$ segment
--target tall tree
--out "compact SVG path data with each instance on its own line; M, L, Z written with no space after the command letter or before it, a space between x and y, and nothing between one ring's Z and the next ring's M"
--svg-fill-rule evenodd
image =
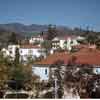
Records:
M9 38L8 42L12 44L18 44L18 42L16 33L12 32L12 33Z
M57 34L56 26L52 26L51 23L48 27L47 38L47 40L52 40Z
M27 82L28 86L31 85L32 85L32 65L28 63L27 64L23 64L20 59L19 49L17 48L16 47L15 58L13 62L12 71L12 76L11 80L15 81L17 85L21 85L23 88L26 84ZM15 86L16 86L16 85L15 84Z
M47 55L52 46L52 44L50 40L45 40L45 41L41 43L41 46L45 48L46 49L46 53Z

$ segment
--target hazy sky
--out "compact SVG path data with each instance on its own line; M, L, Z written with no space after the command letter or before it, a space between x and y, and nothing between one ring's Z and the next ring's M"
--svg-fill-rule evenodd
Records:
M30 24L48 24L65 25L70 27L79 26L86 27L88 24L90 27L94 27L95 30L100 31L100 0L0 0L0 23L21 22L19 23Z

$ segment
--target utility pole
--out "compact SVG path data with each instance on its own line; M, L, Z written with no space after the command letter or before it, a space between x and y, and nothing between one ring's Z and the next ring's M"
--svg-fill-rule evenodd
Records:
M55 80L55 99L58 98L58 92L57 94L58 90L57 78L53 79Z

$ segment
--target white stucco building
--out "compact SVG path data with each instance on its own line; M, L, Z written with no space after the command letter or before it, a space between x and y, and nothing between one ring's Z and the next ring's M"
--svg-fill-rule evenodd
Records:
M39 46L29 45L30 44L26 45L8 45L8 48L6 49L4 48L0 51L2 51L4 56L7 57L5 56L9 56L13 59L12 60L15 58L16 48L19 48L20 60L25 61L29 60L28 59L28 57L32 57L32 59L39 58L37 57L43 56L41 57L46 57L45 49Z
M48 81L49 80L50 72L49 73L50 70L48 66L46 65L33 65L32 70L33 74L34 74L40 77L40 81L45 80L43 81Z
M97 66L93 68L94 75L95 74L99 74L100 76L100 66Z
M72 49L72 45L73 46L80 44L77 42L77 37L73 36L66 36L64 37L55 37L52 41L52 49L57 50L55 49L61 48L62 49L66 49L70 51Z
M13 60L15 57L16 48L20 48L20 45L8 45L8 49L9 55Z
M29 39L29 43L32 44L36 42L43 42L44 40L42 36L38 35L36 36L34 36Z
M41 56L46 57L45 49L41 47L37 46L29 45L21 45L19 50L20 56L22 61L27 61L29 56L30 57L33 59L37 58Z
M4 57L6 57L10 55L9 51L7 50L9 49L3 48L2 48L1 52L2 52Z

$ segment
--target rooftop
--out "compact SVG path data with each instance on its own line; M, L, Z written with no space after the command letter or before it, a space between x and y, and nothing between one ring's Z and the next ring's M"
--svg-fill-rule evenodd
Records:
M42 61L35 63L38 64L42 64L47 65L45 64L49 65L53 64L58 61L63 61L65 65L66 64L67 64L70 56L69 55L67 52L60 52L62 53L57 53L50 55L45 59L41 60Z
M82 49L78 52L72 54L72 56L74 56L76 58L75 63L82 64L96 65L100 65L100 50L88 48L83 48L85 49Z
M41 62L36 62L36 64L44 64L45 66L45 64L49 65L53 64L58 61L62 61L65 63L63 64L68 64L69 62L69 60L70 62L72 58L75 57L74 63L79 64L83 64L96 65L100 65L100 50L88 48L84 48L79 51L74 53L62 52L58 53L58 52L54 54L50 55L46 58L40 61Z

